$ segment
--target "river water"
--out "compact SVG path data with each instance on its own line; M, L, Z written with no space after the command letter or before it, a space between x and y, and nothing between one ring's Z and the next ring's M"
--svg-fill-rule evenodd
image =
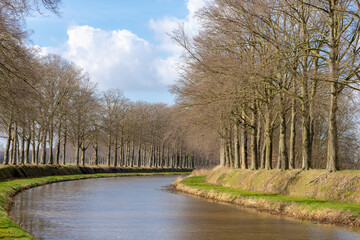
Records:
M113 239L152 239L156 240L165 239L187 239L206 240L211 239L282 240L296 239L307 240L340 240L360 239L360 234L345 228L304 222L243 209L232 205L216 203L201 199L176 193L166 190L166 186L175 180L175 176L143 176L141 177L124 177L80 180L46 185L27 190L17 195L10 215L27 230L39 239L72 239L102 240Z

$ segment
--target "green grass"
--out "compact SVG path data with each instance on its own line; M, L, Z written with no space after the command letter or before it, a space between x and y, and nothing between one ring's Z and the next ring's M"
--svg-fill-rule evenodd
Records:
M12 180L8 180L0 181L0 239L36 239L33 237L22 228L13 222L8 215L6 209L8 207L10 198L15 194L25 189L49 183L82 179L91 178L113 177L128 176L137 176L160 175L190 174L185 172L160 172L156 173L107 173L79 175L52 176L32 178L28 178Z
M240 190L235 188L226 187L213 185L208 183L204 180L205 176L195 176L186 178L181 181L184 185L206 191L214 190L219 193L226 193L231 195L231 197L251 198L258 199L264 199L276 202L280 202L289 204L294 203L299 205L308 207L311 210L325 209L344 210L350 210L354 217L360 217L360 204L356 204L352 203L331 201L324 200L311 198L297 197L275 194L270 194L258 192L253 192Z

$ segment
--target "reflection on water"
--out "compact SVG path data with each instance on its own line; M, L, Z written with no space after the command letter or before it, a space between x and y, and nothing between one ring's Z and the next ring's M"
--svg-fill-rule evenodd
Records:
M139 239L260 239L271 239L332 240L339 239L343 240L360 239L360 233L351 232L339 227L319 225L290 220L286 218L241 209L234 206L225 205L183 195L162 191L163 186L170 184L176 177L162 176L152 176L150 177L130 177L95 179L91 179L51 184L27 190L15 197L15 203L11 214L14 219L39 239Z

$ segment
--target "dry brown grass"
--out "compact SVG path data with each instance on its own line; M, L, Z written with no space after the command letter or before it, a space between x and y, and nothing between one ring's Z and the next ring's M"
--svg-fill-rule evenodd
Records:
M335 201L342 201L352 203L360 203L360 171L341 171L333 173L328 173L324 170L318 170L302 171L298 169L281 172L280 170L269 170L271 171L259 170L255 171L225 168L216 167L212 171L206 170L203 174L200 169L195 176L206 175L205 179L208 183L228 187L237 188L246 191L253 191L258 192L280 194L292 196L318 198Z
M214 169L197 169L193 170L190 176L202 176L210 174Z
M240 196L232 197L231 194L225 193L221 193L213 190L209 191L202 190L187 186L181 183L181 179L174 182L175 189L182 192L200 197L217 201L231 203L242 206L258 210L259 211L267 212L278 215L283 215L294 218L304 220L309 220L321 223L328 223L342 225L353 226L360 227L360 219L354 218L350 211L337 210L331 209L324 209L312 210L311 208L298 205L299 204L291 203L276 202L264 199L243 198Z

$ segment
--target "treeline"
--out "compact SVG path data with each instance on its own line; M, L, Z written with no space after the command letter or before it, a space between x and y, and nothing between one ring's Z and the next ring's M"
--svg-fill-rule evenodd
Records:
M87 78L82 74L78 75L73 72L74 79L55 74L49 79L45 79L42 84L46 84L44 95L35 94L27 106L24 102L20 107L11 106L10 111L7 115L3 115L3 126L7 128L7 140L4 155L4 164L62 164L73 163L77 165L83 165L87 164L128 167L158 167L193 168L196 158L196 153L187 149L180 128L173 119L171 108L161 104L151 104L140 102L132 102L125 98L120 90L114 89L99 93L91 85ZM58 70L59 61L52 62L53 67ZM51 55L45 59L61 59L57 56ZM69 156L68 150L74 153ZM35 89L40 91L41 87ZM58 73L65 73L59 70Z
M199 33L193 37L189 36L185 28L180 26L171 36L185 50L179 83L172 88L178 97L178 105L186 116L201 125L217 130L219 137L220 165L238 168L263 169L279 168L283 170L298 168L306 170L310 168L325 168L329 171L353 167L359 162L359 144L357 116L359 110L355 91L358 90L359 74L360 2L353 0L333 0L329 1L315 0L246 1L234 0L213 0L197 13L201 27Z
M73 163L80 166L85 164L130 167L160 167L191 168L207 163L201 152L188 143L189 133L181 122L177 120L177 114L174 109L163 104L152 104L141 102L132 102L124 97L121 90L113 89L103 92L98 91L87 75L80 68L56 55L49 55L42 57L33 49L26 46L27 34L23 26L25 14L32 13L43 7L57 13L59 1L0 0L0 79L1 83L0 94L0 126L6 140L3 164L62 164Z

